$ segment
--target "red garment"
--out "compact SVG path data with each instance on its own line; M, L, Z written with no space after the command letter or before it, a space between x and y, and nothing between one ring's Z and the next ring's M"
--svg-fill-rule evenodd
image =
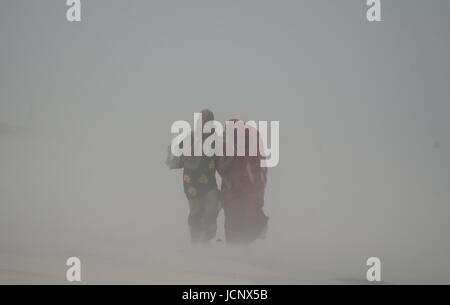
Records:
M264 213L263 209L264 201L264 194L267 178L267 169L260 166L262 155L258 149L257 156L249 156L249 140L254 140L261 141L259 134L255 129L246 125L255 132L257 139L250 139L252 133L246 130L246 151L245 156L236 156L237 148L237 131L235 130L235 157L222 157L219 159L218 170L222 177L222 195L223 207L225 215L225 231L227 243L249 243L259 238L263 238L267 228L268 218ZM224 145L224 151L226 151L226 142Z

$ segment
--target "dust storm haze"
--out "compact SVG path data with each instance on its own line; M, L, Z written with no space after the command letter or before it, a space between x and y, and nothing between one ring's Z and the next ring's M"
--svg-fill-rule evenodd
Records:
M82 1L82 22L70 23L65 19L66 1L3 0L0 5L0 283L66 283L66 258L76 256L82 260L83 283L211 284L248 284L365 283L366 259L375 256L381 258L384 283L450 283L450 85L450 1L382 1L382 23L370 23L365 19L366 1L261 0L233 1L137 1ZM228 249L222 242L205 249L191 249L187 223L188 205L182 188L181 171L169 171L164 163L174 120L193 121L193 113L204 108L212 109L219 120L238 117L244 120L280 120L280 164L269 169L265 211L270 216L268 237L246 249ZM219 237L223 237L223 215L219 216Z

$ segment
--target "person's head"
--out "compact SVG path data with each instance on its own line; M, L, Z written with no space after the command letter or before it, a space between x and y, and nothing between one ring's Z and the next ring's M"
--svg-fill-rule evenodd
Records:
M208 109L205 109L201 111L202 117L202 125L204 126L207 122L215 120L214 119L214 115L212 111Z
M200 112L202 116L202 120L198 119L195 123L195 127L199 130L201 131L206 123L214 120L214 116L213 112L207 109L205 109Z

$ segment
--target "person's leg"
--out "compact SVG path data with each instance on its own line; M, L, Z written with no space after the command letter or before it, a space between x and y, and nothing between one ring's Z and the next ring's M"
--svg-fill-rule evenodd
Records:
M255 201L252 197L242 196L231 201L225 210L225 224L227 243L232 244L247 245L258 239L264 238L268 227L268 218L264 213L261 202Z
M191 242L195 243L201 241L203 233L203 224L202 226L203 220L203 208L204 210L203 204L204 200L201 198L189 199L189 207L190 209L188 218L188 222L190 230Z
M217 232L217 218L221 208L219 197L219 190L212 190L205 195L204 205L203 226L204 234L203 238L206 243L215 237Z
M245 207L242 202L241 198L236 196L231 200L227 200L226 207L224 204L225 226L225 233L227 244L228 245L238 246L239 245L245 244L245 240L243 237L245 232L244 228L246 223L245 214Z

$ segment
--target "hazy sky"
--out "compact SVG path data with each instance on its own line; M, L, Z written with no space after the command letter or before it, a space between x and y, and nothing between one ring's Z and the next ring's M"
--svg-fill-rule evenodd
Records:
M364 271L367 257L378 256L382 259L384 280L394 282L450 282L450 85L450 0L421 1L411 0L382 1L382 23L368 23L365 18L365 1L245 0L128 1L108 0L82 1L82 23L68 23L65 18L65 1L1 0L0 13L0 253L39 261L43 252L63 259L82 250L109 259L100 249L128 246L135 240L161 245L187 242L187 203L182 190L180 173L168 171L163 163L173 120L193 120L193 111L210 107L221 121L235 116L247 120L280 120L280 165L270 171L265 210L270 217L270 235L266 243L301 261L308 261L327 269L322 263ZM0 260L0 282L6 281L1 272L10 264Z

